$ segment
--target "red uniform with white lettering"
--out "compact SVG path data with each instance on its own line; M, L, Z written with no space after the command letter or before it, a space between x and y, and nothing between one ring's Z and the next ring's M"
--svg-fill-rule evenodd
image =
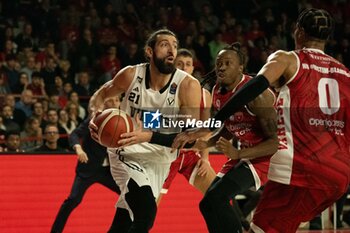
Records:
M269 180L273 181L267 183L260 203L255 213L252 229L258 232L255 228L257 226L267 232L295 232L300 221L308 221L341 197L348 187L350 179L350 155L349 151L350 129L350 73L346 67L320 50L314 49L302 49L294 52L298 62L298 70L289 82L280 89L277 102L278 116L278 134L280 145L278 152L270 159ZM271 218L278 214L280 221ZM289 225L284 221L288 220Z
M264 135L257 118L248 108L249 107L245 106L235 113L228 119L224 123L229 132L231 132L238 141L239 149L248 148L252 147L264 141L265 136ZM259 158L248 160L250 159L242 159L242 161L246 162L250 168L253 174L255 180L256 188L257 190L262 185L266 183L267 179L267 176L269 165L270 156L264 156ZM224 94L221 93L220 87L216 85L213 90L213 105L216 110L220 110L230 97L246 83L252 78L247 75L243 75L241 82L231 91ZM225 174L241 160L235 160L229 159L224 165L218 175L222 177Z
M177 173L181 174L188 180L191 185L193 185L195 177L197 173L197 164L200 159L200 154L193 151L185 150L181 150L176 160L172 162L169 172L168 176L165 181L165 182L162 187L161 192L161 193L166 194L171 185L171 184ZM201 113L207 105L205 101L205 96L204 89L202 89L202 96L200 105Z

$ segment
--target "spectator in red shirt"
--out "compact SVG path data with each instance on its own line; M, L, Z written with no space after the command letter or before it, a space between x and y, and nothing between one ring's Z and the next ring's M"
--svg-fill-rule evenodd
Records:
M28 90L31 90L34 96L46 96L45 85L44 81L40 73L41 72L33 72L32 75L32 81L27 87Z
M108 49L107 54L101 58L100 63L102 73L102 77L99 81L101 84L107 82L105 81L111 80L114 76L121 68L121 63L118 57L117 56L117 48L114 46L110 46Z

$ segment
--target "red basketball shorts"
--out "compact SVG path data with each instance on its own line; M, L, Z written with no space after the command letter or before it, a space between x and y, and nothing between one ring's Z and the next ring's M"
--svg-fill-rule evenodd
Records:
M311 220L325 209L331 205L343 195L342 191L334 189L333 190L311 189L308 187L304 187L292 186L274 182L275 181L268 181L265 187L261 198L254 215L252 223L252 230L256 233L264 232L269 233L295 233L297 230L301 222L305 222Z
M170 186L177 173L179 173L183 175L188 180L190 184L193 184L193 180L196 174L196 166L200 158L200 157L196 152L192 151L181 151L178 157L175 161L172 162L170 169L169 174L165 181L162 188L161 193L166 193Z

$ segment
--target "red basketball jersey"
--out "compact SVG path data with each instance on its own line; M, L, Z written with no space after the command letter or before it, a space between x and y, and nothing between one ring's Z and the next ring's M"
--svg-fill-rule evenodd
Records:
M280 89L277 102L278 120L278 135L280 143L279 150L271 159L269 174L269 179L285 184L324 189L333 188L343 188L348 185L350 173L350 157L349 153L350 127L350 73L346 67L320 50L312 49L301 49L293 52L297 58L298 70L289 82Z
M232 115L224 123L227 130L233 134L238 141L238 144L240 149L252 147L264 141L265 136L264 135L257 118L248 108L246 105ZM242 160L247 162L251 169L255 178L259 177L260 181L256 180L257 188L263 184L267 181L267 174L271 155L249 160L245 159ZM250 76L244 75L240 83L233 90L228 92L224 94L221 93L220 87L216 85L213 90L213 106L216 110L220 110L230 97L246 83L252 78ZM223 173L227 172L230 167L234 166L236 162L232 161L227 162L222 170Z

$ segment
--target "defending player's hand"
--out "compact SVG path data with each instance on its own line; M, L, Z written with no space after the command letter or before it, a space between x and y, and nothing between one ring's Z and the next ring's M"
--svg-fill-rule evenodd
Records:
M177 135L172 144L172 151L174 151L177 149L183 149L184 146L188 143L192 143L197 139L201 137L203 137L207 135L209 131L208 129L198 128L194 129L190 129Z
M211 170L212 169L208 160L209 159L202 159L204 158L200 159L197 163L198 170L197 171L197 175L200 176L204 176L208 174Z
M139 114L137 114L135 118L136 124L134 131L127 133L125 133L121 134L121 138L118 142L118 144L121 146L119 147L124 147L144 142L148 142L151 140L152 136L152 132L150 131L142 131L142 123L139 117Z
M197 139L194 145L191 149L197 151L201 151L207 148L208 148L208 141L203 138L198 138L200 139Z
M232 159L239 159L239 152L236 148L232 146L231 142L223 137L220 137L218 141L216 143L216 147L219 151L223 153L227 156Z

